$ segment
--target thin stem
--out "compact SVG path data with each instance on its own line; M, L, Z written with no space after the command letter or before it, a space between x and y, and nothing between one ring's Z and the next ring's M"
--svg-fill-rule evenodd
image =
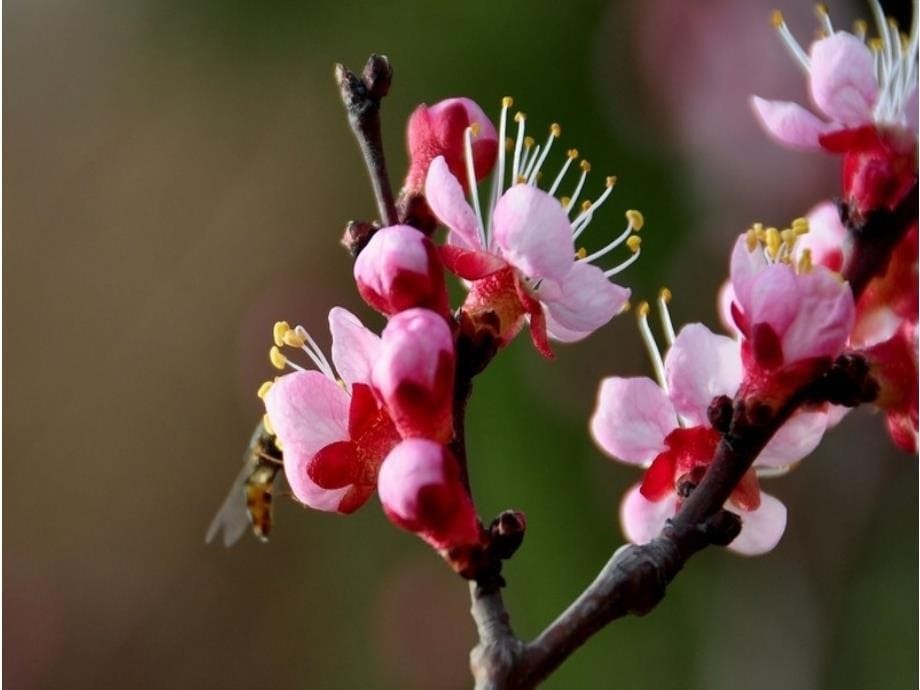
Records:
M394 225L399 222L393 194L387 170L381 134L380 115L381 100L387 94L392 78L392 69L387 57L379 55L371 55L360 78L340 63L335 66L335 76L348 117L349 124L356 137L368 170L381 221L387 225Z

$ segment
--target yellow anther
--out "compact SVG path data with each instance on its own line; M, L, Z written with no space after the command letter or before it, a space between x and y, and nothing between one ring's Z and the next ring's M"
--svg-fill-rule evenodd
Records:
M526 119L526 114L522 112L518 111L515 115L514 118L515 122L521 123L525 121Z
M793 229L789 228L782 230L780 234L782 241L787 247L791 248L795 242L797 236Z
M853 25L854 33L858 36L864 37L868 30L868 23L864 20L860 19L855 21Z
M576 255L575 253L576 258L581 259L585 258L587 255L587 251L585 247L582 247L577 250Z
M515 181L516 184L520 184L528 182L526 177L522 175L518 175Z
M888 17L887 20L888 25L896 34L899 33L899 27L898 23L896 19L892 17Z
M625 212L625 216L630 226L636 231L638 231L642 229L644 225L644 216L639 210L631 209Z
M774 226L766 229L766 238L765 242L767 250L771 258L777 258L781 245L781 237L779 231Z
M820 40L828 37L826 30L822 28L815 29L815 40Z
M285 321L277 321L273 327L273 341L277 347L281 347L283 344L283 337L285 333L291 329L290 325Z
M659 299L666 304L670 302L672 298L672 294L670 290L666 287L662 287L659 292Z
M641 242L641 238L637 235L631 235L626 242L627 246L633 253L637 253L640 249Z
M773 10L771 17L771 22L774 28L779 29L785 24L784 19L782 13L778 10Z
M636 313L638 318L643 319L647 317L649 313L650 309L649 305L647 301L642 301L637 305L636 309Z
M568 158L573 160L578 158L579 154L578 150L576 148L572 148L567 151L567 156Z
M580 167L582 171L586 173L591 171L591 163L586 160L582 160L580 164Z
M501 104L503 108L508 108L512 107L514 102L512 97L508 96L502 98Z
M620 313L624 313L629 311L632 309L632 305L630 301L628 299L623 305L621 308Z
M567 207L571 201L570 197L564 196L559 199L560 203L563 207Z
M611 188L615 186L618 180L616 176L608 176L605 180L605 185L607 188Z
M274 436L275 432L271 424L268 414L264 414L262 419L262 423L267 433Z
M550 127L550 134L555 138L559 138L561 135L561 126L557 123L552 123Z
M273 346L270 350L269 354L269 358L273 366L278 369L284 369L288 360L281 352L277 346Z
M524 147L528 149L532 148L535 144L535 141L533 137L529 136L525 136L524 141Z
M826 5L822 3L815 4L815 12L818 18L820 19L828 15L828 11Z
M875 52L882 52L884 45L882 39L878 37L875 37L868 40L868 45L871 50Z
M290 347L299 348L303 347L306 339L295 330L291 329L286 332L282 338L284 344Z
M901 48L903 52L907 52L909 48L910 44L910 37L906 34L902 32L900 35Z
M580 209L581 208L582 212L585 212L589 210L593 202L589 199L587 199L582 202Z
M479 135L481 130L481 125L477 122L472 122L469 127L472 136L475 137Z
M813 267L811 253L811 249L806 248L801 251L797 266L797 270L800 275L811 271Z
M746 232L745 239L747 248L749 252L753 252L759 245L759 241L756 230L753 227Z
M257 395L260 399L264 399L265 396L272 386L274 382L272 381L266 381L260 385L257 391Z
M514 147L514 141L511 137L506 137L505 143L505 147L506 151L511 151Z

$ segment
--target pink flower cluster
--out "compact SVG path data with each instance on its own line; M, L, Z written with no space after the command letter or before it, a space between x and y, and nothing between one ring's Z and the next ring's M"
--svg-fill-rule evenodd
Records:
M285 474L296 499L319 510L349 513L363 505L376 489L390 521L415 533L443 553L474 547L484 538L461 465L450 449L454 437L456 338L489 335L499 347L510 341L528 319L536 347L547 356L552 356L547 337L569 342L585 337L621 311L630 292L607 279L612 274L591 263L623 243L634 250L622 269L637 258L641 213L629 211L626 232L594 256L576 252L574 243L613 188L613 177L598 201L585 203L575 218L569 218L591 167L583 161L575 192L560 200L553 196L578 153L570 150L550 192L537 189L536 182L559 129L555 124L544 148L524 136L524 115L518 114L517 148L507 166L504 142L509 98L503 101L499 132L471 100L459 98L416 109L408 123L410 163L403 194L424 194L432 211L448 228L448 241L440 247L421 230L404 223L376 229L354 263L354 276L360 296L389 320L380 337L368 329L353 314L337 306L328 314L333 347L329 361L305 328L276 323L271 358L276 367L295 369L259 390L267 411L267 421L283 451ZM443 267L469 281L469 293L457 318L450 311ZM495 193L484 225L476 184L495 167ZM316 368L303 368L282 353L282 348L300 349ZM464 200L464 184L473 197L475 210ZM503 191L507 171L512 183Z

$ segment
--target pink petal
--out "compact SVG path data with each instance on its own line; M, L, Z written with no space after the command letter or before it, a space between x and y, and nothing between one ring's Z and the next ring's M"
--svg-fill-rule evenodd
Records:
M486 277L506 267L507 263L499 257L488 252L465 249L461 247L448 244L438 247L439 254L445 266L456 275L467 280L478 280Z
M815 104L832 119L848 127L861 125L870 121L878 90L873 57L869 49L861 40L846 32L839 32L813 43L810 53L810 91Z
M609 281L600 268L584 261L576 261L560 284L554 285L549 281L537 292L547 311L548 332L550 336L564 342L571 342L585 337L608 322L614 316L621 311L630 294L629 290ZM552 286L553 290L543 289ZM562 327L558 332L556 326Z
M819 444L828 426L828 414L822 411L800 411L792 416L772 437L753 464L755 468L767 467L777 469L785 468L800 461L810 454Z
M841 221L839 212L835 204L829 201L825 201L812 208L807 215L809 223L809 232L800 238L795 245L797 255L801 255L802 250L806 249L810 251L813 263L822 265L839 272L843 265L845 253L849 251L847 233Z
M750 302L750 288L756 276L768 265L761 249L757 248L753 251L749 250L747 246L746 235L742 233L734 245L730 260L730 281L735 301L742 305Z
M293 494L299 501L312 508L325 511L337 511L345 495L350 491L351 487L347 486L331 490L320 488L309 476L309 467L315 455L315 451L296 445L285 444L283 455L285 476Z
M783 351L786 363L817 357L834 357L840 353L853 327L855 312L852 294L849 285L841 280L838 275L818 265L809 273L797 276L797 295L795 299L794 319L782 335Z
M494 238L504 257L530 278L546 278L557 281L562 280L571 269L575 254L571 225L565 212L557 199L543 191L525 184L517 184L509 189L498 201L493 214Z
M798 279L793 268L784 264L772 264L759 271L749 285L748 300L739 303L752 330L758 324L768 324L778 337L783 334L795 318L799 307L797 301L800 295Z
M721 395L734 396L741 382L743 373L739 343L729 337L714 334L701 324L689 324L679 332L665 359L665 368L670 398L677 412L687 418L691 425L708 425L707 410L714 397Z
M346 384L363 383L370 381L370 373L379 354L381 343L380 337L366 328L354 314L341 307L334 307L329 314L329 323L332 340L331 352L333 363L338 374Z
M751 556L764 554L772 550L778 543L784 532L787 520L787 509L777 498L761 492L761 504L755 511L741 511L742 529L739 535L727 548L739 554ZM726 506L730 510L737 511L730 506Z
M442 223L446 225L465 248L472 249L482 249L478 228L478 224L474 211L467 202L461 184L450 171L444 158L440 156L431 161L425 184L425 194L429 207Z
M767 133L780 144L798 150L817 151L821 150L818 139L820 135L832 129L832 125L822 121L813 114L798 104L790 102L770 101L754 96L751 100L751 105L757 118Z
M731 307L736 298L730 280L726 280L719 290L717 297L717 308L720 322L724 329L736 337L741 335L739 328L733 317Z
M636 544L646 544L659 534L668 519L677 513L677 496L675 492L669 496L657 502L650 501L640 494L639 485L635 485L625 495L620 507L620 518L624 534L629 541Z
M611 456L625 463L642 465L650 461L666 448L664 439L677 425L676 413L669 399L662 389L648 377L630 378L611 377L603 380L599 389L596 408L590 423L591 432L598 445Z
M302 454L312 456L329 443L348 439L347 427L350 396L336 383L317 371L297 371L280 377L269 390L264 399L267 412L272 426L287 453L287 448L296 446Z

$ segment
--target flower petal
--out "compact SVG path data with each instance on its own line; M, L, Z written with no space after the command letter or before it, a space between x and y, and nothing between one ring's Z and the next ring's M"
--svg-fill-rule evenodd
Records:
M800 105L792 102L770 101L754 96L750 100L755 115L767 133L780 144L797 150L816 151L822 150L818 140L820 135L830 130L833 126L824 122Z
M777 545L784 532L787 520L787 510L783 503L771 495L761 493L761 502L759 508L753 512L741 511L742 527L740 534L728 547L731 551L748 556L759 555L769 552Z
M794 318L784 332L777 329L782 334L783 352L786 363L817 357L834 357L840 353L853 327L855 310L851 288L838 275L818 265L809 273L797 276L797 295L794 306Z
M730 260L730 282L735 301L739 304L744 305L750 302L750 288L753 281L760 271L766 267L767 263L762 251L758 248L753 251L748 249L745 234L740 235L733 248Z
M628 464L644 465L666 449L665 438L677 425L676 413L668 397L656 383L647 377L633 378L610 377L603 380L599 389L596 409L589 424L595 440L602 449L615 458Z
M441 155L431 162L425 182L425 193L427 202L433 213L452 231L453 239L466 248L471 249L482 249L477 220L473 210L466 200L463 188L455 176L451 173L445 160Z
M829 37L816 41L810 49L810 91L815 104L832 119L848 127L870 122L878 91L873 57L868 47L861 40L846 32L837 32Z
M467 280L478 280L486 277L506 267L507 263L499 257L488 252L466 249L460 246L448 244L439 247L438 251L442 261L447 268L456 275Z
M367 329L355 315L342 307L334 307L329 314L329 323L332 340L331 352L333 363L338 374L346 384L350 386L355 383L364 383L370 381L370 372L380 352L381 338Z
M658 535L668 519L677 512L677 496L675 492L660 501L652 502L640 494L639 485L635 485L625 495L620 507L620 518L624 534L629 541L636 544L646 544Z
M741 383L743 372L739 343L729 337L715 334L701 324L687 324L678 334L665 359L665 369L670 398L677 412L688 419L691 425L708 425L707 410L714 397L722 395L733 397Z
M613 316L620 312L630 295L630 291L608 280L600 268L584 261L576 261L561 283L555 284L549 281L536 293L546 307L549 336L565 342L571 342L585 337L610 321Z
M315 455L315 451L296 445L285 444L283 455L285 476L293 494L299 501L312 508L325 511L337 511L345 495L349 493L350 486L329 490L319 486L309 477L309 467Z
M811 453L819 444L828 426L828 414L822 411L802 411L793 415L772 437L753 464L755 468L767 467L772 468L783 468L798 462Z
M328 444L348 439L347 426L350 397L341 387L318 371L309 370L295 372L281 377L272 385L264 399L267 412L272 426L283 446L285 457L289 447L297 446L302 453L311 456Z
M504 258L530 278L547 278L558 281L565 277L572 267L575 253L571 227L568 217L557 199L543 191L525 184L517 184L508 189L496 204L493 215L494 238Z

